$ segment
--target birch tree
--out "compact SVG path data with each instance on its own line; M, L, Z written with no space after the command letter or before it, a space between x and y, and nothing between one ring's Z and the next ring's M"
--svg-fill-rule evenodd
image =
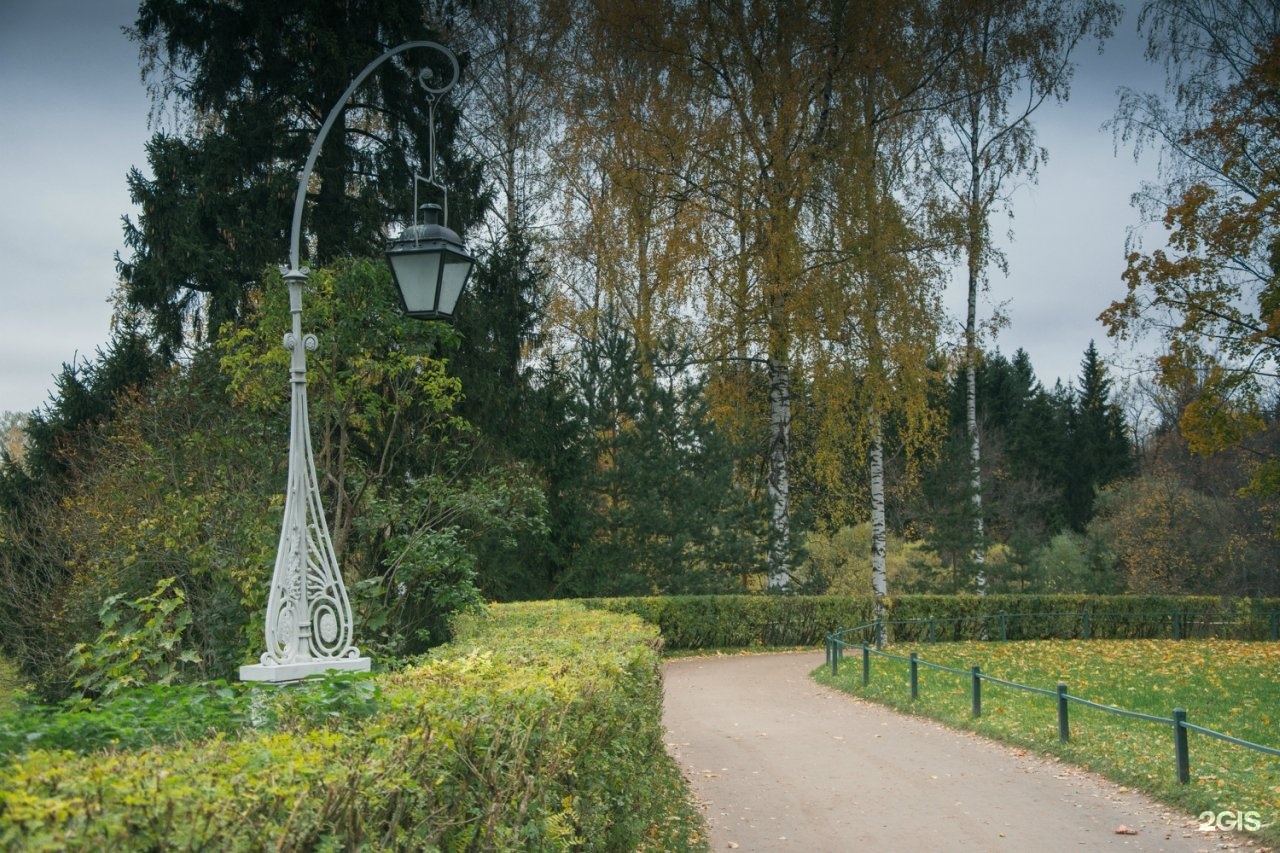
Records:
M959 47L943 132L951 146L935 155L940 183L956 202L967 289L964 335L964 361L967 386L966 415L974 525L971 558L976 569L975 586L979 594L985 593L985 545L976 372L983 344L977 314L978 295L987 285L987 271L992 263L1005 270L1004 259L991 243L991 216L1009 204L1010 183L1020 175L1033 178L1048 153L1038 145L1031 117L1046 102L1066 99L1073 70L1071 55L1086 38L1107 38L1121 13L1117 4L1100 0L975 0L967 5L957 34Z
M827 422L819 432L816 467L829 487L852 476L848 468L866 471L871 529L871 584L878 617L883 617L888 590L886 572L887 555L885 421L892 417L897 425L896 434L907 459L908 479L917 461L930 455L942 433L944 418L931 405L929 390L940 379L937 368L944 313L941 302L944 278L937 248L910 221L922 212L903 203L910 197L903 144L920 117L908 111L893 122L864 124L860 149L861 168L840 170L849 176L835 183L825 228L826 240L817 256L832 261L827 273L835 286L821 293L818 314L823 322L824 352L830 355L835 370L819 365L819 404Z
M700 159L690 187L728 227L709 268L705 298L710 356L714 359L751 358L764 367L768 388L767 488L770 507L769 588L780 589L790 584L792 373L797 353L814 332L803 307L806 291L818 282L805 265L804 210L814 197L819 166L826 154L835 81L846 56L837 39L847 26L845 3L811 0L784 8L763 0L700 0L679 13L688 42L680 62L695 100L706 105L698 147Z
M494 201L489 224L492 243L538 227L552 198L553 179L549 154L562 129L560 102L563 63L560 57L572 29L564 4L534 0L470 0L456 34L469 51L461 117L468 131L457 141L475 155L492 184Z
M649 376L658 339L684 334L704 217L683 189L691 141L696 137L697 110L690 104L688 89L666 71L665 44L673 37L673 22L640 5L599 8L566 1L567 15L575 20L569 43L569 60L558 84L563 110L563 133L554 150L559 201L559 248L569 261L559 273L560 298L555 315L567 335L599 338L599 319L607 315L625 323L636 345L641 371Z
M842 59L833 42L842 24L844 3L819 0L788 6L757 0L700 0L690 3L625 1L603 7L584 4L578 10L591 37L576 48L577 62L588 59L590 87L578 92L572 119L586 132L573 134L580 162L590 162L594 169L576 174L575 199L589 214L578 245L590 248L583 267L601 278L586 277L578 302L596 309L634 288L627 301L642 347L658 305L677 318L687 296L701 315L702 359L710 364L759 364L765 369L768 387L767 487L771 504L770 587L785 587L790 580L790 486L791 374L796 347L796 301L810 280L803 262L802 211L810 199L828 123L834 63ZM686 260L697 255L702 266L691 269ZM698 241L717 234L714 244Z

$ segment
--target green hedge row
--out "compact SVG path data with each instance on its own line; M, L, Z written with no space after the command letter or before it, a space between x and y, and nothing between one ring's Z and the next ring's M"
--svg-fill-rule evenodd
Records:
M1136 595L1112 596L1070 595L1006 595L972 596L917 595L886 598L889 639L901 641L941 640L1082 638L1229 637L1244 639L1275 639L1280 600L1227 600L1211 597ZM820 646L829 632L871 623L874 615L873 597L733 595L727 596L689 596L583 600L589 607L634 614L659 627L668 650L687 650L773 646ZM872 641L872 631L848 634L847 642Z
M424 850L617 850L698 848L699 824L677 770L664 750L661 721L662 695L658 632L638 619L585 609L570 602L495 606L461 623L457 640L419 667L379 676L381 709L365 718L336 717L330 725L266 734L218 735L202 742L81 756L66 751L34 750L12 758L0 779L0 848L29 850L176 849L241 850L389 849Z

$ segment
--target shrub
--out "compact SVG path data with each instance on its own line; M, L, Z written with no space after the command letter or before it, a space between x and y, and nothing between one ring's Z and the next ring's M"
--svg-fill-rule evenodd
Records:
M688 810L683 784L663 747L658 632L639 620L562 603L496 606L461 621L457 640L418 666L378 677L372 713L337 725L301 725L272 733L224 734L175 746L77 756L64 751L36 749L14 759L0 779L0 846L45 850L200 848L236 850L366 849L589 850L674 849L698 846L697 818ZM326 710L301 702L313 716Z
M1235 637L1243 639L1267 639L1280 632L1280 600L1263 599L1226 602L1215 597L1115 595L905 595L885 599L891 641L1000 639L1037 639L1090 637L1120 639L1163 637ZM583 600L590 607L634 614L659 627L667 649L682 650L764 647L820 646L831 631L870 624L875 608L872 596L731 595L596 599ZM848 643L872 641L872 630L846 637Z
M202 662L198 653L184 646L182 637L191 623L192 616L181 587L173 587L175 577L160 580L151 594L132 601L122 601L123 594L108 596L98 614L103 631L92 644L78 643L70 650L69 659L73 682L83 697L109 696L124 688L150 683L164 685L174 684L184 668L192 668Z

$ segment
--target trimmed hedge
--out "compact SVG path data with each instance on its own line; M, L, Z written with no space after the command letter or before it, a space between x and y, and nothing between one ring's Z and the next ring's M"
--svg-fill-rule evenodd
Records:
M697 848L699 827L676 768L664 750L661 720L662 691L658 631L637 619L586 609L568 602L491 606L484 617L463 619L457 640L419 667L378 677L383 708L370 716L268 735L253 732L167 747L79 756L63 751L35 750L13 758L0 779L0 846L30 850L195 849L615 850Z
M1272 639L1277 628L1272 613L1280 613L1280 600L1226 600L1210 597L1135 595L1099 596L1085 595L912 595L887 598L887 623L917 621L889 626L889 638L900 641L925 640L931 635L938 640L1000 639L1002 628L1006 639L1095 638L1129 639L1159 637L1230 637L1242 639ZM871 623L875 615L873 597L751 595L584 599L587 607L634 614L659 627L667 649L690 650L726 648L820 646L832 631ZM871 630L847 637L847 642L871 641Z

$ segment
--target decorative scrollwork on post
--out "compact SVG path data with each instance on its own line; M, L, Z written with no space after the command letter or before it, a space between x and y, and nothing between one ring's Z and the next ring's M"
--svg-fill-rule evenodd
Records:
M319 491L309 425L305 355L319 346L315 335L301 332L301 307L306 271L293 269L284 275L290 290L292 330L284 336L283 346L291 353L291 417L288 480L283 521L267 607L265 631L266 649L257 665L241 667L242 680L289 681L332 669L367 670L371 662L354 646L353 616L328 529Z

